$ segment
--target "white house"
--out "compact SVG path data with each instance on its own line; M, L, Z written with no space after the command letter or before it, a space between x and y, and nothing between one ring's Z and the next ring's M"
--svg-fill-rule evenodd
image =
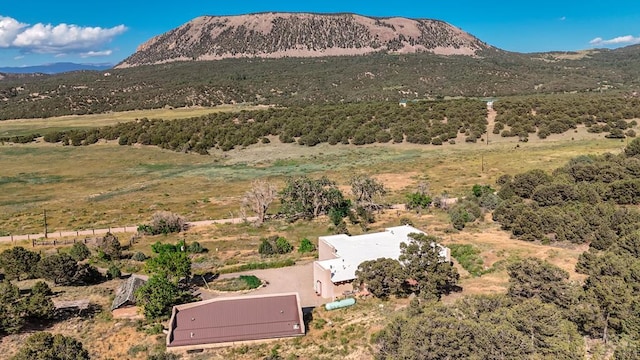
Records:
M353 236L349 236L344 234L319 237L318 249L320 258L314 262L313 270L314 276L314 289L320 297L334 299L347 291L353 291L352 282L356 279L355 272L361 262L383 258L398 259L400 255L400 243L410 243L408 235L412 233L425 233L420 230L408 225L388 228L383 232ZM442 255L446 261L450 261L450 249L440 246Z

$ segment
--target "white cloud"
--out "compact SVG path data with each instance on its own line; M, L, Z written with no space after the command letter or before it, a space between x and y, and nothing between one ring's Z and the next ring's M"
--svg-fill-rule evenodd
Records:
M0 48L16 48L26 52L58 54L63 53L103 53L102 47L119 35L123 34L127 29L123 24L111 28L87 27L64 23L56 25L39 23L32 25L24 24L12 18L0 16Z
M14 19L9 17L5 17L0 15L0 47L7 47L11 46L12 42L27 24L23 24Z
M621 36L606 40L600 37L595 38L589 42L591 45L598 46L615 45L636 44L640 44L640 37L635 37L631 35L627 35L625 36Z
M95 57L108 56L112 54L112 50L104 50L102 51L91 51L79 54L83 58L91 57Z

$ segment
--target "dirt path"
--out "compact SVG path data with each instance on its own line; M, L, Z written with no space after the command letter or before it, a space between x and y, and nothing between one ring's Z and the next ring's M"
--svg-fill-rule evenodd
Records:
M137 232L137 225L126 225L128 226L123 226L104 228L100 229L80 230L75 231L71 230L58 231L47 234L46 238L51 239L70 237L83 237L98 235L103 235L109 232L114 234L121 233L133 233ZM229 218L227 219L207 220L188 222L189 227L194 227L205 226L215 224L237 224L242 223L246 219L238 218ZM14 235L0 237L0 242L11 242L45 238L45 233L40 233L38 234ZM245 221L254 221L258 219L255 217L248 217Z

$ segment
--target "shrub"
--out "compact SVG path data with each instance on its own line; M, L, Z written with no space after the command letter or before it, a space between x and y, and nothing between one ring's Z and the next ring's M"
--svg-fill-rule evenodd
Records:
M293 246L283 237L279 237L276 241L276 247L277 253L281 254L285 254L290 252L293 250Z
M115 264L111 264L107 271L106 275L108 280L120 278L121 276L121 270Z
M46 282L41 281L37 281L34 285L31 290L32 295L39 294L43 295L44 296L49 296L53 295L53 292Z
M108 260L115 260L119 259L122 255L122 248L120 243L118 239L115 235L111 233L107 233L100 244L99 248L102 252L104 254L104 258Z
M305 238L303 240L302 238L300 245L298 249L298 252L303 254L315 251L315 246L309 239Z
M262 285L262 281L257 277L253 275L242 275L238 278L246 283L249 289L254 289L259 287Z
M88 258L91 254L91 253L87 246L83 243L79 242L80 243L74 243L69 252L69 254L74 260L78 261L82 261Z
M202 245L198 242L194 241L187 246L187 252L192 253L202 253L207 251L207 249L201 246Z
M268 256L278 254L285 254L290 252L293 250L293 246L283 237L279 237L278 235L263 239L259 246L258 253L264 256Z
M144 253L140 252L136 252L132 257L132 260L139 261L141 262L146 260L147 258L147 257Z
M138 231L150 235L166 234L184 231L187 229L188 225L185 219L179 215L165 211L160 211L153 214L151 223L147 225L142 225L138 227Z
M259 246L258 253L264 256L269 256L275 254L275 251L271 243L268 239L262 239L262 241L260 245Z

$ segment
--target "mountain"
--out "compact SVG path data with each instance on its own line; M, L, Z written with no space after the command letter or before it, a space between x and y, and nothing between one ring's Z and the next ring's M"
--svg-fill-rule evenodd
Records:
M331 56L360 55L379 53L404 54L426 52L442 55L475 55L480 51L493 48L473 36L443 21L395 17L385 18L375 18L352 14L272 13L259 13L239 16L207 16L199 17L177 28L153 38L141 45L133 55L118 64L117 68L156 64L178 61L201 60L216 60L230 58L326 57Z
M100 71L112 68L114 64L81 64L66 62L61 62L59 63L54 63L41 65L20 67L0 67L0 73L6 73L27 74L31 73L54 74L74 71L87 70Z

